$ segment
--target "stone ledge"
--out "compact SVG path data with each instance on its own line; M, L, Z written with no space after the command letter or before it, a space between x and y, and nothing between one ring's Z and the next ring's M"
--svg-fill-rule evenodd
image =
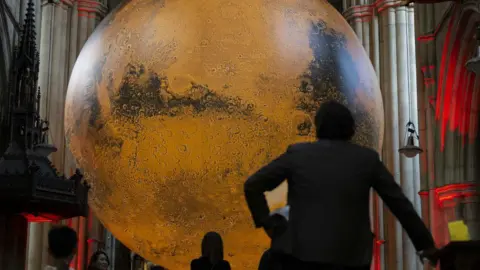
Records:
M78 4L77 8L79 13L83 12L92 13L101 18L105 17L108 11L107 7L103 4L97 1L91 0L78 0Z
M355 20L360 18L362 20L371 18L375 14L377 14L384 10L388 8L403 7L407 6L409 7L413 7L413 4L409 4L402 0L379 0L372 4L358 5L352 6L345 10L342 14L347 21Z
M466 203L472 203L477 201L477 197L479 194L478 189L479 185L475 183L459 183L457 184L451 184L443 186L430 190L424 190L419 192L419 196L428 196L433 191L436 199L440 207L451 206L452 203L455 204L457 200L462 199Z

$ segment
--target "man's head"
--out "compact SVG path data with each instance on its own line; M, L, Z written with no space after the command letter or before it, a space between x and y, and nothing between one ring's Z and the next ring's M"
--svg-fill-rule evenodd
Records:
M347 141L353 137L355 133L355 121L349 109L343 105L335 101L327 101L321 105L317 112L315 117L316 135L318 139L338 140Z
M62 259L71 260L76 253L77 245L78 241L76 232L72 228L65 226L57 226L59 227L54 227L49 231L48 236L48 246L50 254L56 259Z

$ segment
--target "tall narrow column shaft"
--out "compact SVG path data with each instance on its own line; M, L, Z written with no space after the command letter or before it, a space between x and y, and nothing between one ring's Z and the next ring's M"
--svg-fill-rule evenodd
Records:
M43 267L41 262L42 262L43 235L43 228L42 223L35 223L31 222L33 223L29 223L28 234L28 242L27 265L27 270L42 270Z
M388 132L384 139L384 162L397 181L400 181L400 168L398 152L399 142L398 113L397 69L397 60L396 51L397 47L396 40L396 24L395 9L392 7L387 7L380 13L382 17L382 27L384 48L382 52L383 66L382 70L385 70L382 85L385 113L385 130ZM391 212L385 209L384 219L385 237L385 254L386 264L389 270L403 270L402 230Z
M363 17L361 18L362 30L362 44L368 56L369 55L370 57L371 51L371 14L370 17Z
M353 20L353 28L356 34L362 45L363 45L363 31L362 18L358 17L354 17Z
M427 141L428 171L429 201L430 214L429 218L430 222L430 229L437 244L440 245L447 244L444 242L444 229L440 220L441 216L439 204L437 202L435 192L432 192L437 185L436 180L443 174L439 173L443 167L443 156L437 145L439 130L435 118L435 108L429 103L430 108L426 110L426 124L429 129L427 131ZM437 80L436 76L437 72L436 47L435 41L426 43L427 64L431 79L428 84L425 95L428 100L431 97L436 97L436 92ZM425 30L428 31L435 28L434 8L432 4L427 4L424 6L425 10Z
M50 122L49 138L51 143L55 145L59 150L51 155L52 163L58 168L63 168L64 160L64 134L63 127L64 103L65 97L64 93L65 69L66 52L65 48L66 42L66 19L67 11L62 1L61 3L55 5L54 25L50 25L53 29L53 36L50 42L54 44L51 53L50 82L51 94L49 98L43 106L46 106L50 109L47 118Z
M381 86L381 62L380 58L381 52L381 40L379 28L379 18L377 13L372 7L369 12L371 12L369 26L370 41L369 45L370 49L369 53L372 64L376 72L376 74ZM378 195L374 192L372 192L371 201L371 209L373 221L373 231L376 235L377 240L380 240L384 238L383 229L383 210ZM373 265L377 268L374 269L381 269L384 267L384 263L383 258L384 258L383 245L379 244L382 242L376 241L375 246L376 252L378 252L373 259L373 263L379 265Z
M42 14L40 23L41 27L39 32L41 33L39 49L40 64L39 69L39 78L38 83L41 93L41 107L40 114L43 119L47 119L51 114L51 108L48 104L51 97L55 95L52 91L52 78L51 73L54 49L52 40L54 39L55 11L57 5L45 0L46 1L42 1ZM26 270L41 270L44 266L42 262L43 256L43 223L29 223L28 227L28 242L27 261Z
M409 50L409 40L407 30L408 17L407 11L405 6L396 7L396 38L397 46L396 50L397 54L397 79L398 111L399 139L398 143L400 147L405 144L406 126L407 122L411 120L410 108L411 102L409 92ZM415 178L413 174L413 160L402 155L400 155L400 181L403 191L410 201L415 201L415 191L413 182ZM416 269L415 254L415 250L408 236L402 230L403 264L403 269L408 270Z
M409 91L410 107L409 111L411 114L411 119L415 124L418 129L418 116L417 81L417 68L416 45L415 24L414 5L412 4L407 7L407 28L409 71ZM421 189L420 178L420 156L417 156L412 159L413 164L412 173L413 190L412 194L413 198L413 203L418 214L422 216L422 202L419 193ZM413 259L415 266L413 269L419 270L423 268L422 264L418 259L416 253L413 253ZM411 249L416 252L412 244Z
M8 216L2 215L4 216L0 216L0 237L1 241L0 250L0 269L4 270L8 270L29 269L25 267L29 262L27 256L26 258L28 248L27 239L28 222L22 215Z

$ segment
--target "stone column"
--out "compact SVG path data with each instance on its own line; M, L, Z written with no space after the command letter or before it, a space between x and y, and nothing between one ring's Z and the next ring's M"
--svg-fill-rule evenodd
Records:
M65 80L65 96L68 89L68 82L74 65L79 52L77 48L78 38L79 19L78 12L78 1L75 0L69 12L69 43L68 56L65 69L67 74L66 76L67 80ZM75 161L67 145L66 144L64 149L65 153L64 166L63 170L65 175L72 175L76 167ZM79 234L79 218L72 218L67 224ZM82 269L83 261L76 255L72 261L76 269Z
M382 75L381 68L381 61L380 57L381 53L381 33L379 27L379 19L377 11L373 7L372 1L370 0L369 9L370 15L366 18L368 19L369 35L369 55L373 66L376 72L377 77L380 84ZM377 240L375 243L375 249L378 253L377 257L372 258L375 269L385 269L384 256L384 246L381 241L384 239L383 218L383 205L375 192L372 192L371 198L371 206L373 231L376 235Z
M371 9L370 5L365 5L363 4L365 0L356 1L352 0L350 1L346 1L348 8L344 10L343 14L345 18L349 23L353 29L356 34L362 45L364 45L364 32L365 27L363 22L365 17L368 17ZM365 30L369 32L369 28ZM369 43L369 41L366 42Z
M116 249L115 248L115 237L109 231L105 229L104 232L105 251L110 259L111 263L110 268L112 269L116 269L115 264L115 259L114 261Z
M66 46L67 42L67 38L66 34L67 30L67 9L70 7L66 5L72 3L64 1L55 4L49 4L54 6L54 15L53 24L44 30L52 32L52 38L50 42L52 45L52 49L49 56L51 63L49 70L50 90L51 94L42 106L46 106L48 110L47 118L50 122L49 140L58 148L57 152L52 154L51 158L54 165L61 170L64 165L64 133L63 122L64 108L65 92L64 88L66 77L65 79L66 54L67 50ZM41 56L40 61L43 60Z
M371 10L370 29L370 58L372 62L372 64L376 72L378 78L380 81L381 75L380 60L380 38L379 19L377 11L372 8Z
M89 5L89 1L82 0L78 0L78 30L77 47L79 53L81 49L86 41L88 37L88 27Z
M414 4L410 4L407 8L407 28L408 48L409 56L408 54L409 66L409 92L411 119L415 124L418 130L418 116L417 81L417 67L416 46L415 23ZM412 159L413 163L412 177L413 183L413 190L412 195L414 199L413 201L416 211L421 215L423 215L422 208L422 201L419 193L421 190L420 165L420 156L417 156ZM423 266L415 253L413 260L415 264L415 269L423 269ZM416 251L413 246L412 244L413 251Z
M43 228L42 223L33 223L29 223L28 239L27 262L26 269L31 270L42 270L43 266L42 265L42 260L43 238Z
M429 58L430 42L417 41L416 45L417 75L417 100L418 130L420 138L419 142L420 146L424 149L424 153L420 155L420 189L419 194L422 198L422 216L424 221L434 236L433 227L435 218L431 214L438 205L435 201L434 197L429 190L433 186L434 174L430 162L433 166L433 137L431 125L431 115L433 108L430 104L429 94L434 83L434 73L433 63L430 63ZM415 19L415 36L417 40L423 33L427 32L426 25L427 18L426 9L426 5L418 5L414 7ZM418 269L432 269L429 265L419 266Z
M73 51L71 51L71 59L78 56L78 54L90 35L92 34L97 24L106 14L107 9L100 1L84 0L78 0L78 20L77 51L75 55ZM81 236L82 241L86 241L86 245L84 250L82 250L83 254L78 255L79 259L87 262L90 256L97 250L104 245L103 227L99 221L91 211L87 219L83 218L79 218L79 236ZM70 157L72 164L74 159Z
M46 1L42 1L40 36L40 57L39 86L42 94L41 105L41 117L50 121L50 125L49 142L57 146L58 151L51 156L53 164L58 168L63 168L64 153L63 118L65 73L64 71L67 48L66 49L67 39L66 35L67 25L67 18L68 8L72 5L71 1L63 0L57 3ZM47 235L51 225L47 223L30 223L29 228L27 264L27 269L32 270L43 269L45 265L49 262L49 257L47 244Z
M27 245L27 228L28 226L27 221L22 215L8 216L2 215L0 219L0 269L5 270L11 270L26 269L26 264L28 264L28 258L26 258L28 249Z
M370 0L363 0L363 4L362 7L364 11L362 12L365 13L361 16L362 34L362 44L368 56L369 55L370 57L371 45L371 32L370 34L371 28L372 10L373 10L370 4Z
M385 2L381 2L378 7L380 11L379 14L381 18L382 26L381 30L383 38L383 46L381 58L382 60L382 71L388 71L383 73L381 85L384 100L385 118L385 132L383 154L383 160L386 165L397 181L400 181L400 168L398 152L399 144L398 110L397 71L397 58L396 51L397 47L396 38L396 23L395 8ZM386 210L384 214L385 251L385 261L386 269L397 270L403 270L402 229L390 211Z
M408 29L410 22L408 12L406 6L401 6L394 8L396 9L397 67L397 79L399 127L399 146L405 145L406 123L411 120L414 124L418 123L412 114L415 110L413 110L412 90L416 91L415 82L411 76L415 69L411 70L410 64L412 55L410 41ZM413 159L400 155L401 185L405 194L412 202L416 201L418 195L415 186L419 179L418 171L414 172L414 162L418 162L418 158ZM416 269L417 266L416 261L417 260L416 251L409 237L403 233L402 245L403 249L403 264L404 269ZM416 210L421 214L420 208ZM415 67L415 61L413 61L413 67ZM412 86L411 81L414 89L410 89Z
M356 34L362 45L363 45L363 33L362 18L357 16L354 16L352 20L353 20L351 24Z
M50 3L47 1L42 1L42 14L40 31L41 35L39 47L40 60L39 75L39 79L38 81L41 93L41 117L46 118L50 115L50 107L47 105L51 96L52 96L51 87L52 82L51 80L50 71L52 60L53 47L50 41L53 40L54 34L51 30L55 22L55 12L56 4ZM33 223L29 223L28 236L27 264L25 269L32 270L40 270L44 267L42 262L43 254L43 224L41 223L31 222Z
M420 127L424 121L425 132L420 133L421 142L426 151L422 156L427 159L421 163L426 175L422 188L428 191L428 215L429 227L437 244L441 246L445 244L445 231L443 227L443 220L440 212L441 210L437 201L434 190L437 186L436 179L442 176L438 172L442 170L443 164L443 155L437 146L437 141L438 127L435 120L435 112L436 82L437 70L436 43L434 38L423 38L419 43L419 51L424 53L420 54L422 66L420 68L422 72L424 93L419 92L419 101L424 96L424 101L418 104L424 104L425 119L419 117ZM417 33L418 37L429 33L436 25L434 15L434 8L432 4L426 4L424 5L418 5L419 13L419 20L418 25L420 26Z

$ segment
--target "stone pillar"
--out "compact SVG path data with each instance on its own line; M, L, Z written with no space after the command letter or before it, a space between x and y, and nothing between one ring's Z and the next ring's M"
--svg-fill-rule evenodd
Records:
M53 24L46 29L52 31L53 36L50 42L52 45L52 49L48 59L51 63L49 70L50 89L49 90L51 94L42 106L46 107L48 111L46 117L50 122L49 141L57 147L58 151L52 154L51 158L54 165L58 168L63 168L64 164L64 128L63 122L64 108L65 92L64 88L65 82L65 70L67 55L67 50L66 46L67 42L67 11L69 2L63 1L56 4L46 4L54 6L54 15ZM40 61L44 60L41 54Z
M363 31L362 18L357 16L354 16L351 24L357 36L361 43L362 45L363 43Z
M42 118L48 119L51 114L51 109L49 105L50 98L55 95L52 88L53 83L51 73L52 62L53 60L51 55L54 51L53 44L55 33L51 30L55 23L55 13L57 4L51 3L47 1L42 1L42 14L40 31L41 35L39 49L40 58L39 77L38 82L42 96L41 97L41 109L40 113ZM44 244L43 243L43 228L44 224L34 222L29 224L27 260L27 265L26 269L31 270L40 270L44 268L43 259L44 258L43 251ZM51 143L52 138L49 138Z
M26 260L27 249L27 229L28 225L27 220L22 216L16 215L14 216L0 216L0 269L5 270L11 270L26 269L26 262L28 265L28 260Z
M343 14L345 18L349 23L355 32L362 45L366 48L367 54L369 54L369 33L370 31L368 22L371 16L372 7L366 3L370 0L365 0L357 1L351 0L346 2L347 7L344 11Z
M351 1L347 0L342 0L342 12L345 12L349 7L349 2Z
M27 261L27 265L26 269L31 270L42 270L43 267L41 262L42 262L43 235L43 228L42 223L29 223L28 240Z
M405 144L406 124L410 121L417 123L416 119L412 119L411 111L412 103L410 96L409 82L410 78L409 61L410 56L409 47L408 26L409 20L406 6L400 6L395 8L396 25L397 59L397 78L398 112L399 139L398 143L400 147ZM414 159L408 158L400 154L400 183L405 194L413 203L418 194L415 191L415 183L418 179L413 170L413 163ZM403 261L403 269L416 269L416 252L410 239L406 234L402 233ZM418 162L418 157L416 161Z
M379 5L381 21L382 25L381 30L383 38L383 46L381 58L382 60L382 70L385 71L382 76L381 86L383 95L385 112L385 132L383 154L383 160L386 165L397 181L400 181L400 168L398 152L399 143L397 85L397 70L396 41L395 8L387 5L389 3L379 3L386 6ZM386 268L393 270L403 270L402 248L402 230L395 218L387 209L384 213L384 230L386 243L385 244L385 262Z
M78 30L77 47L79 51L80 51L87 39L88 35L88 16L89 16L88 12L84 11L84 7L83 6L85 3L85 1L79 0L78 3Z
M73 68L73 58L76 59L83 46L89 37L93 32L98 22L100 22L106 14L107 9L100 1L84 0L78 0L77 7L78 21L77 36L70 35L76 39L76 43L73 40L71 44L76 44L76 49L75 53L71 47L70 56L70 61L72 65L69 69ZM103 227L99 221L92 212L90 212L88 218L79 218L79 236L86 245L82 249L82 253L78 255L78 261L80 266L80 261L87 262L93 253L100 248L104 246ZM70 153L67 157L72 165L75 163ZM76 270L82 269L81 267Z
M105 229L104 232L104 238L105 246L105 250L109 258L110 258L111 264L110 268L112 269L116 269L115 262L114 258L115 258L116 253L115 244L116 241L114 235L113 237L112 233Z
M428 164L433 160L432 141L432 130L428 118L432 111L432 107L429 102L429 93L432 86L434 73L428 58L428 45L421 42L414 42L416 46L417 78L416 82L417 88L417 102L418 130L420 138L419 142L420 146L424 149L424 153L420 155L419 161L420 165L420 191L418 192L421 197L421 211L423 219L426 224L433 233L432 218L431 214L432 208L438 205L429 202L434 199L428 191L434 178L434 173L429 170L430 166ZM426 32L426 10L425 5L418 5L414 7L415 19L415 39L419 38L421 33ZM427 264L422 267L418 267L418 269L431 269L431 267Z
M360 1L349 1L344 3L344 7L348 5L348 6L343 13L346 19L350 24L356 33L366 52L370 57L378 78L380 77L380 58L378 18L373 4L371 0L364 0ZM384 265L383 260L383 240L384 236L382 224L383 224L383 210L376 193L372 191L370 198L370 217L372 228L372 232L374 232L376 239L374 248L374 252L372 260L372 266L375 269L379 269Z
M415 124L418 130L418 116L417 81L417 67L416 46L415 21L414 4L410 4L407 8L407 31L408 47L409 91L410 108L411 116L411 121ZM413 190L410 194L414 197L412 201L418 214L423 216L422 207L422 200L419 194L421 190L420 165L420 156L412 158L413 167L412 170ZM416 254L414 254L413 263L415 265L414 269L423 269L423 266L418 258ZM412 248L416 253L416 251L412 244Z
M69 78L79 52L77 47L78 39L79 18L78 13L78 1L74 1L69 13L69 40L68 59L67 64L65 69L67 73L65 83L65 95L67 90ZM66 144L65 147L64 168L63 170L65 175L72 175L76 167L75 161L70 151ZM68 221L68 225L78 233L79 233L79 218L73 218ZM84 263L81 258L80 259L77 254L72 260L73 264L76 269L82 269Z
M383 205L376 193L372 192L371 198L372 198L371 206L373 230L372 230L376 235L377 240L374 247L377 254L373 259L373 263L374 269L385 269L384 254L384 246L382 242L384 238L383 219ZM379 19L377 11L373 7L372 0L369 4L370 10L370 14L366 17L368 22L369 32L369 41L368 45L370 58L377 75L379 81L380 83L382 74L381 69L381 61L380 57L381 53L381 35L379 27ZM365 49L367 45L368 44L364 44Z
M416 36L418 37L417 50L418 50L417 59L419 64L418 69L421 76L418 81L419 90L417 94L419 108L418 112L419 118L420 142L425 151L421 156L421 168L422 174L421 187L426 197L424 208L426 208L428 215L423 216L433 235L437 245L441 246L447 244L445 240L446 231L443 225L445 220L442 217L441 210L434 190L437 186L436 180L443 175L442 171L443 163L443 153L437 148L437 141L438 127L435 120L435 112L436 82L437 70L436 45L435 38L430 36L430 31L435 28L434 9L432 4L416 5L415 10L417 22Z
M373 15L372 13L373 9L370 4L368 0L363 0L363 5L364 13L362 17L361 16L362 34L362 44L368 56L369 55L370 57L371 45L371 20Z
M381 75L380 60L380 37L379 20L378 13L372 7L371 11L370 24L370 58L372 62L372 64L376 72L378 78L380 81Z
M50 131L48 140L58 148L58 151L50 156L55 167L62 169L64 165L63 106L64 108L66 72L65 71L67 51L67 41L68 9L72 6L72 1L64 0L54 3L46 0L42 2L40 35L40 52L39 85L42 96L41 103L41 117L50 121ZM43 269L45 265L49 263L50 259L48 252L48 246L47 237L51 224L47 223L30 223L29 228L27 264L27 269L32 270Z

